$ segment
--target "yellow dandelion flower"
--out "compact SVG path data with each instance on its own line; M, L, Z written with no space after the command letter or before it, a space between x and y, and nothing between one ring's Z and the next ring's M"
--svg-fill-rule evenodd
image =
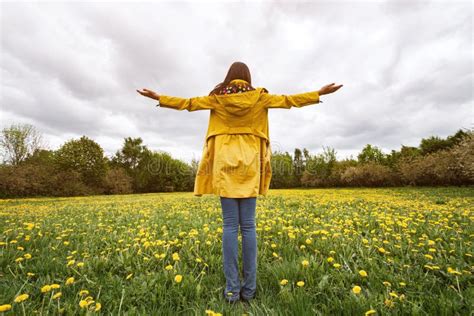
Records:
M23 256L27 259L31 259L32 257L32 255L28 253L27 253Z
M11 304L3 304L5 305L0 305L0 312L3 312L11 310L12 306Z
M129 280L133 275L133 273L131 273L126 276L126 280Z
M41 288L41 292L44 293L46 293L50 291L51 291L51 286L49 285L45 285Z
M62 292L57 292L59 293L54 294L52 298L55 299L57 299L61 297L62 296Z
M376 314L376 310L371 309L365 312L365 316L367 316L371 315Z
M302 263L303 267L307 267L309 265L309 261L308 260L304 260L300 263Z
M355 286L352 288L352 292L355 294L360 294L361 290L361 287L359 286Z
M305 283L304 281L298 281L297 284L297 286L302 287L306 284Z
M334 261L334 258L332 257L328 257L327 260L328 263L330 263Z
M101 309L101 305L102 307L101 303L97 303L96 302L94 311L100 311Z
M334 263L333 266L333 267L337 269L341 267L342 266L338 263Z
M58 284L51 284L50 287L51 285L51 289L59 289L60 287L60 285Z
M75 279L74 277L70 277L66 280L65 284L68 285L70 285L74 283Z
M177 274L179 275L176 275L174 279L176 281L174 282L180 283L182 281L183 277L184 276Z
M378 250L380 253L386 253L386 251L383 247L379 247Z
M164 268L167 270L168 270L168 271L173 269L173 266L172 265L168 265Z
M80 300L79 305L81 308L85 308L89 305L88 301L84 300Z
M19 303L25 301L27 298L28 300L29 294L20 294L22 295L18 295L14 300L15 303Z
M77 267L83 267L84 266L84 262L79 262L78 264L77 262Z
M385 305L388 307L390 307L390 308L394 306L394 302L393 301L389 299L385 299L384 304Z
M79 294L81 296L88 295L89 293L89 291L84 289L80 291Z
M359 273L360 276L363 277L367 277L368 274L367 273L365 270L360 270Z
M280 281L280 285L284 285L283 286L287 284L288 284L288 280L286 279L284 279Z

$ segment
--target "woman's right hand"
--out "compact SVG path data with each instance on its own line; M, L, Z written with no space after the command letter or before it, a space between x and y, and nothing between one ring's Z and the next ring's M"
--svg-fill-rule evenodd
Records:
M333 83L323 86L319 91L318 89L319 95L323 95L332 93L336 91L344 85L341 84L336 86L335 83Z
M142 95L159 101L159 95L153 91L145 88L142 88L143 91L137 90L136 91Z

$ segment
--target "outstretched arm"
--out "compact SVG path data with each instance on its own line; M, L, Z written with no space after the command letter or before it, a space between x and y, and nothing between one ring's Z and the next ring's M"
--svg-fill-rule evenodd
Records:
M320 98L321 95L332 93L338 90L343 85L334 86L334 82L333 84L326 85L320 89L315 91L307 92L298 94L288 95L282 95L264 94L264 100L266 108L282 108L301 107L312 104L321 103Z
M143 91L137 90L138 93L145 96L159 101L159 104L155 105L166 108L170 108L182 111L183 110L194 111L198 110L213 109L214 107L214 96L207 96L187 98L174 97L174 96L159 95L152 91L144 88Z

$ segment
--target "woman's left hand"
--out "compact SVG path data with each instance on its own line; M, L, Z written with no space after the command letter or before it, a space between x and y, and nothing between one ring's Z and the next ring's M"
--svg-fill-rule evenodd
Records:
M143 91L137 90L136 91L142 95L159 101L159 95L153 91L145 88L142 88Z

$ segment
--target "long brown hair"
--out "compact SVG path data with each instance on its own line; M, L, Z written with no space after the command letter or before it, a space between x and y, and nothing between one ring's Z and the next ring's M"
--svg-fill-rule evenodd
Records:
M223 82L222 82L215 86L215 88L208 94L210 95L214 94L221 88L225 86L229 85L230 82L235 79L239 79L247 81L250 86L251 84L251 75L248 67L245 63L237 61L233 63L232 63Z

